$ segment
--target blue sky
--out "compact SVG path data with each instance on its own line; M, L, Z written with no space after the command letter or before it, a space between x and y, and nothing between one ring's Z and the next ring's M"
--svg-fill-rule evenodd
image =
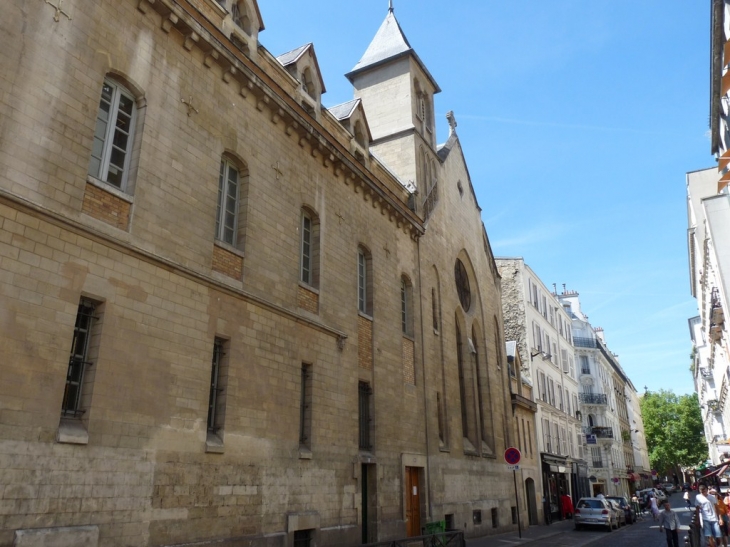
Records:
M715 165L708 137L709 1L601 0L502 1L492 0L394 0L395 14L411 44L442 88L435 105L439 143L447 139L446 111L453 110L487 231L496 256L522 256L549 287L554 283L580 293L582 306L594 327L603 326L609 348L616 353L637 389L670 389L682 394L693 390L689 369L691 345L687 320L698 312L690 293L686 245L686 172ZM276 55L313 41L327 89L322 101L329 107L352 98L352 88L343 75L359 60L387 13L388 0L358 2L335 0L258 0L266 28L259 36L263 45Z

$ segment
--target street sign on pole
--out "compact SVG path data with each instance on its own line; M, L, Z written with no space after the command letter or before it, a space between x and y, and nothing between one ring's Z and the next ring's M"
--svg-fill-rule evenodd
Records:
M511 465L515 465L519 463L521 459L521 453L516 447L510 447L505 450L504 456L506 463Z
M521 453L516 447L510 447L505 450L504 456L508 469L513 471L514 488L517 513L517 521L519 538L521 538L521 529L519 501L518 493L517 489L516 472L519 468L519 463L521 459Z

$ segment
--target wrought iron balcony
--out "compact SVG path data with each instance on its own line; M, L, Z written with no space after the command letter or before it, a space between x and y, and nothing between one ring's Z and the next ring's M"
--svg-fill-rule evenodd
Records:
M701 374L703 378L709 379L712 378L712 371L706 368L702 367L701 369L700 367L700 374Z
M584 404L607 405L607 394L602 394L580 393L579 396L579 401Z
M598 347L595 339L587 337L573 337L573 342L575 347L595 348Z
M706 401L706 404L709 410L713 412L721 412L721 408L720 401L717 399L711 399Z
M724 320L724 313L720 296L718 288L714 287L711 292L711 322L714 324L719 325L723 324Z
M591 434L596 436L597 438L604 439L614 439L613 433L613 429L610 427L601 427L595 426L591 428Z

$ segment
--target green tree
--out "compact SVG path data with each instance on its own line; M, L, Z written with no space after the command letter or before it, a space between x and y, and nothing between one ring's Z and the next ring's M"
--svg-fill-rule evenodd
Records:
M648 392L641 398L641 409L650 461L652 468L661 472L674 471L676 466L693 467L705 461L708 456L708 450L703 430L703 422L697 396L696 394L678 396L671 391L661 390L657 392Z

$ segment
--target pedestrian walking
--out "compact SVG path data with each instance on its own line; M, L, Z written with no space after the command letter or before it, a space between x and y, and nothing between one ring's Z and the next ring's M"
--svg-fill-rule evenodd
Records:
M668 501L664 503L664 511L661 512L659 518L659 529L660 533L664 530L666 534L667 543L668 547L679 547L679 543L678 532L680 525L677 515L674 511L671 510L670 504Z
M687 509L690 509L691 507L691 503L690 499L689 490L685 490L684 495L683 493L683 498L685 501Z
M715 507L722 536L721 538L723 547L728 547L728 508L721 496L718 496L716 489L710 489L709 493L717 498L717 502Z
M651 511L653 518L654 522L659 520L659 514L660 512L658 508L657 503L656 497L652 495L651 497L650 495L650 505Z
M717 500L715 497L708 493L708 487L704 484L699 487L700 493L696 496L695 501L696 511L699 517L701 518L703 533L707 540L708 547L717 547L716 538L722 538L722 536L715 507Z

